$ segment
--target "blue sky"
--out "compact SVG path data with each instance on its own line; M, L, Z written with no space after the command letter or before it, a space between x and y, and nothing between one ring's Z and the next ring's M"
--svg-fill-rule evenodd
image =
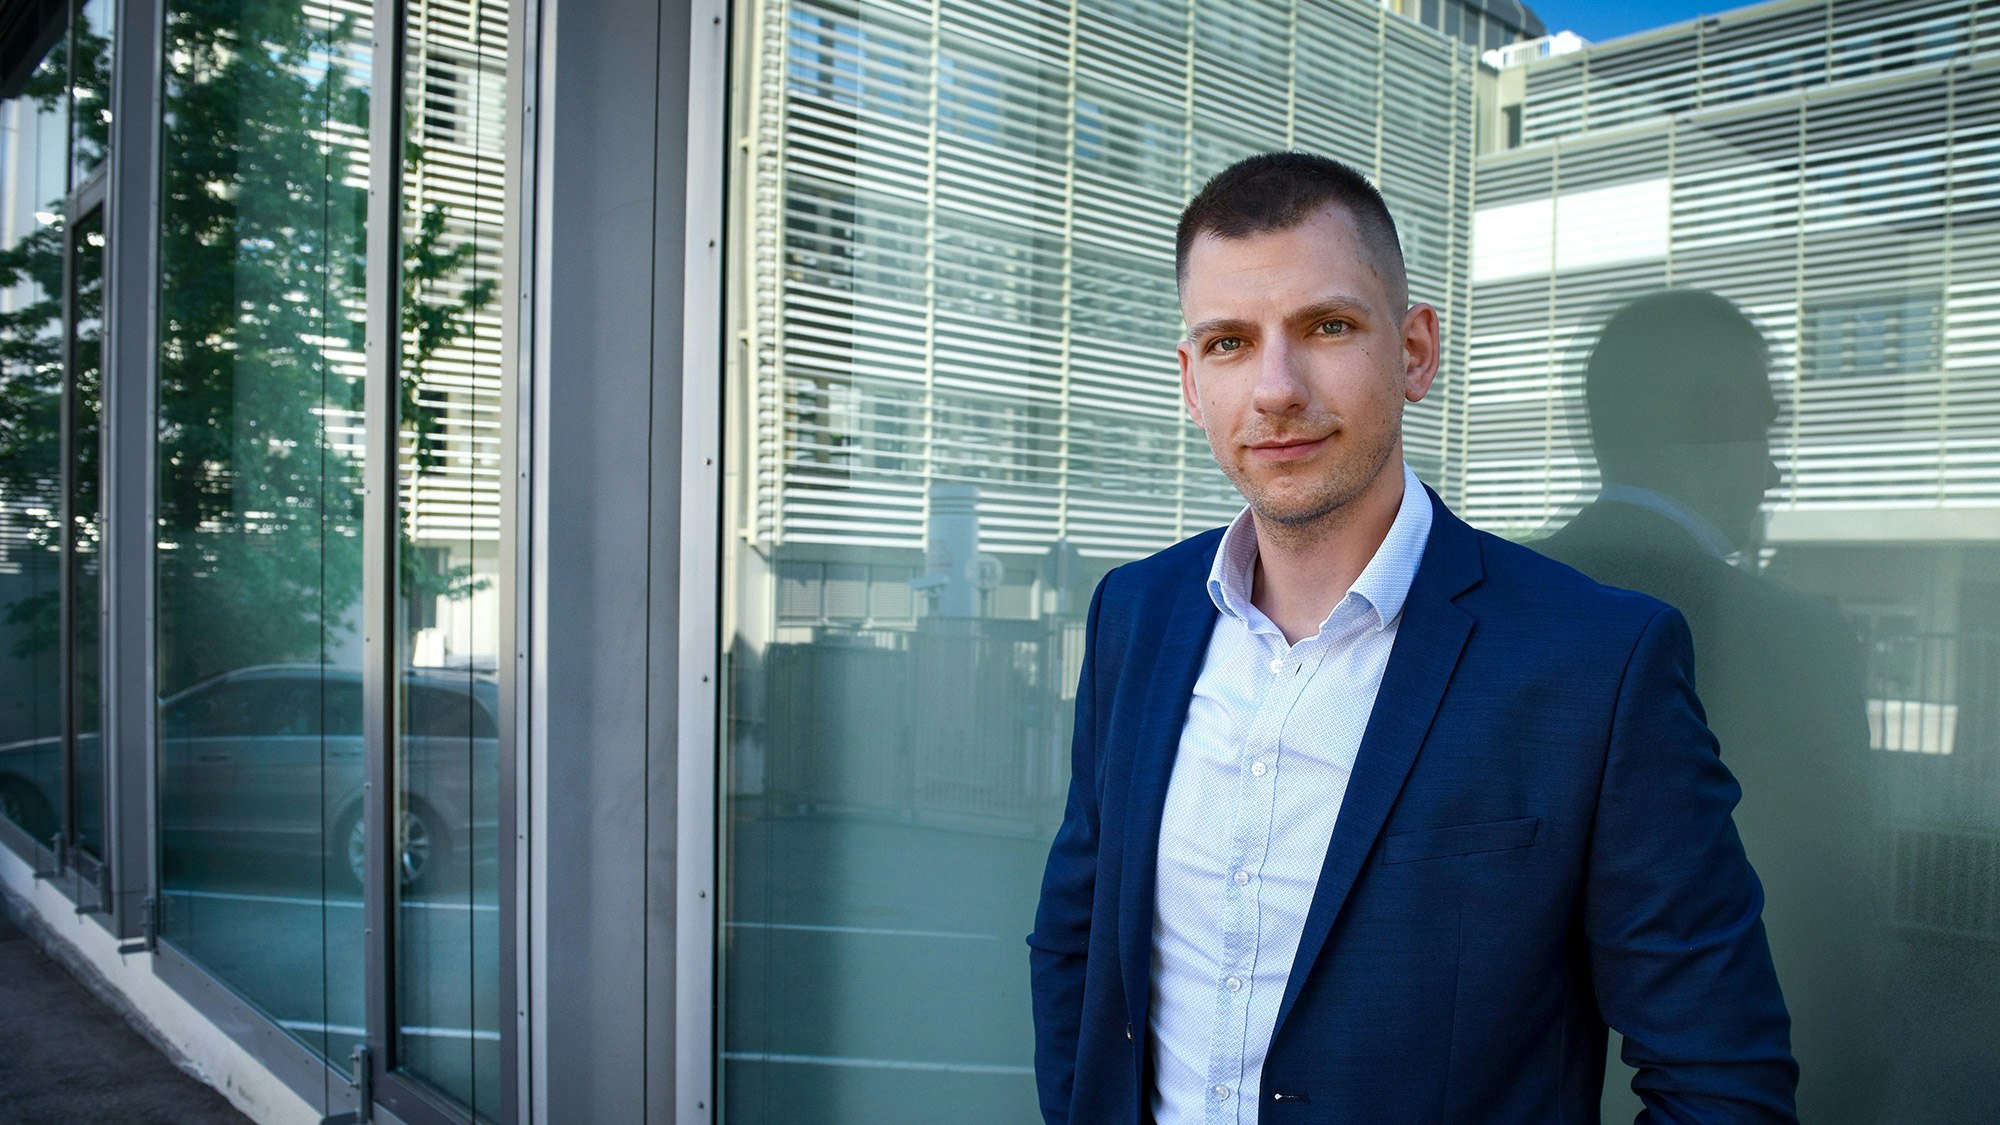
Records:
M1678 23L1701 16L1748 6L1747 0L1618 0L1526 0L1530 9L1540 16L1551 32L1569 29L1595 42Z

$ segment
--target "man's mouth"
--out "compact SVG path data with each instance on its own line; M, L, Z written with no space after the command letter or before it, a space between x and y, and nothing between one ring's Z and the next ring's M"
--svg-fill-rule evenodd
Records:
M1327 439L1320 438L1284 438L1252 443L1249 447L1252 456L1260 461L1271 462L1281 462L1302 459L1310 456L1317 451Z

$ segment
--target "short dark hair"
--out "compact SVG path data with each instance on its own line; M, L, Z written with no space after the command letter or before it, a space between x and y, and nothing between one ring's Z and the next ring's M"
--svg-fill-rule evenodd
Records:
M1696 445L1741 439L1752 433L1761 434L1772 406L1767 372L1768 346L1759 327L1729 299L1696 287L1657 290L1627 301L1607 318L1585 363L1583 384L1592 444L1600 465L1613 476L1622 469L1625 450L1668 445Z
M1228 240L1294 228L1331 204L1341 206L1351 215L1374 256L1392 295L1407 303L1407 276L1394 221L1380 193L1358 170L1337 160L1305 152L1276 152L1247 157L1210 179L1183 211L1177 231L1176 280L1184 283L1191 246L1204 233Z

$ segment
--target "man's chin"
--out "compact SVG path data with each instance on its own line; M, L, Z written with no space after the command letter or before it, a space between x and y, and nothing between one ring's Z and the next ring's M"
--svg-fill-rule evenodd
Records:
M1302 502L1276 503L1267 498L1250 500L1249 505L1257 521L1265 526L1290 532L1308 530L1335 520L1342 511L1352 503L1352 496L1344 499L1311 503Z

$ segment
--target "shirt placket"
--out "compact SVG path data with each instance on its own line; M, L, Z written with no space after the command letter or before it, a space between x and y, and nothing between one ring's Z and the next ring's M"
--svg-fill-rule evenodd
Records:
M1289 649L1273 634L1254 634L1263 665L1258 674L1257 704L1237 743L1236 784L1228 862L1223 872L1222 958L1217 972L1216 1017L1211 1042L1207 1121L1212 1125L1233 1125L1242 1121L1250 1007L1257 980L1262 877L1277 808L1278 771L1283 723L1325 655L1327 641L1322 635L1307 639Z

